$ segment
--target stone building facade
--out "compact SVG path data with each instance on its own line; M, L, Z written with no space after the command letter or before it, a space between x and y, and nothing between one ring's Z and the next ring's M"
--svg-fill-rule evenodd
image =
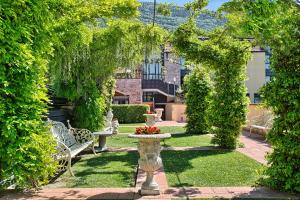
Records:
M131 104L141 104L142 102L142 80L140 79L117 79L116 86L116 93L120 94L118 95L120 96L115 96L114 99L115 103L118 99L126 99L126 95L128 98L128 103Z
M154 107L165 108L166 105L175 101L175 91L182 85L184 76L190 72L182 66L184 66L184 60L174 56L171 51L172 47L170 45L166 45L163 50L161 56L157 55L146 61L136 70L125 70L122 75L117 78L117 84L116 89L118 96L114 96L114 103L127 103L131 104L150 103L154 105ZM249 62L247 66L247 74L248 78L246 81L246 85L248 90L247 97L248 95L252 103L259 103L260 99L259 94L259 89L271 78L268 74L269 57L265 50L258 47L252 49L253 58Z

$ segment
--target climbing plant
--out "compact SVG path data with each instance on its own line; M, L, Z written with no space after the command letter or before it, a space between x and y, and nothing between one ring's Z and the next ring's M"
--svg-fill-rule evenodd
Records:
M77 48L70 47L70 51L56 51L59 60L54 60L51 66L51 77L52 83L58 95L66 97L75 102L74 117L76 126L93 130L101 129L103 125L104 115L107 110L111 100L112 91L108 83L115 71L121 67L127 67L138 66L144 58L145 54L149 54L155 50L158 50L163 41L165 32L161 28L150 25L145 25L133 19L129 20L119 19L115 19L106 21L105 27L84 27L84 30L89 34L85 34L87 43L83 43ZM85 107L95 111L96 112L88 112ZM99 99L104 99L104 103L100 103Z
M226 31L226 26L222 29L218 29L208 33L196 27L195 19L191 18L188 22L182 25L175 31L172 42L177 52L182 55L188 60L202 65L213 70L214 74L213 79L213 86L212 101L209 109L211 125L215 134L213 141L222 147L232 149L236 148L237 143L237 139L240 133L242 125L245 123L248 100L246 97L245 76L245 71L246 65L251 55L249 42L240 40L232 36ZM199 1L195 3L198 5Z
M267 0L245 1L236 0L225 5L222 10L228 12L228 23L232 30L236 30L241 35L251 35L255 37L257 44L270 48L272 52L271 63L271 69L273 73L273 79L263 88L262 93L264 104L274 112L275 117L273 127L267 136L273 147L273 152L267 157L270 165L265 172L266 176L266 183L270 186L282 190L300 192L300 96L300 33L299 29L300 25L300 4L293 0L271 1Z
M12 1L2 0L0 7L0 182L11 178L19 187L36 186L47 181L49 175L53 175L55 168L55 164L50 156L54 153L54 144L52 139L48 133L42 119L46 112L46 107L47 100L45 84L46 82L45 74L47 70L47 58L51 50L51 41L48 28L51 22L51 16L52 12L47 1L19 1L21 0Z
M131 18L137 16L139 3L135 0L104 0L100 1L88 0L16 0L12 1L2 0L0 6L0 181L12 178L18 187L34 187L46 182L56 169L52 156L55 152L55 144L42 120L46 115L48 103L46 85L48 81L46 77L50 77L50 83L54 85L57 93L62 94L75 102L81 120L88 115L86 111L90 110L93 116L101 116L106 100L101 95L104 88L100 87L104 81L101 77L110 77L111 72L118 67L128 66L130 59L137 61L142 50L142 44L152 44L143 49L143 53L153 50L161 37L161 34L154 33L163 31L157 27L145 26ZM100 126L97 121L102 119L89 116L80 126L95 129ZM139 31L139 36L135 36L134 30ZM134 46L130 41L138 42ZM137 49L141 51L132 52ZM47 67L51 68L50 73Z
M184 82L184 87L183 85L185 95L186 103L186 112L188 121L187 126L187 132L189 133L204 134L208 132L209 128L207 110L208 112L209 103L211 92L211 86L210 79L206 70L198 66L193 69L191 74L185 77Z

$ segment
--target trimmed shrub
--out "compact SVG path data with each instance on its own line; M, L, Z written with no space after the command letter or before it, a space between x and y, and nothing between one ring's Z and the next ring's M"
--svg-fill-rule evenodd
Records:
M142 115L145 114L148 110L149 112L150 108L148 105L134 104L125 104L121 105L112 105L112 108L115 119L116 117L120 123L140 123L145 122L146 118Z
M207 109L209 105L209 97L211 90L210 80L208 75L204 68L196 67L190 75L185 78L184 90L186 99L186 106L187 104L186 112L188 120L187 127L187 132L190 133L204 134L208 132L207 113Z

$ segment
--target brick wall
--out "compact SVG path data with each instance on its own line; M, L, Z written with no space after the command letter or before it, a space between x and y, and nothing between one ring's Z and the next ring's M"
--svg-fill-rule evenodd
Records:
M138 104L142 103L142 94L143 96L142 89L142 84L141 79L117 79L116 86L116 91L117 91L129 96L129 103L132 104Z

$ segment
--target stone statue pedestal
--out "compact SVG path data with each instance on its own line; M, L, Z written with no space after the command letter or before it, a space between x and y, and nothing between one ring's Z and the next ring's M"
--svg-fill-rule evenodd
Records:
M160 122L164 120L161 119L162 115L162 114L164 110L163 108L157 108L156 110L155 108L156 115L157 113L156 120L156 121Z
M149 126L154 126L156 122L155 120L157 116L157 114L144 114L145 117L146 115L146 125Z
M146 180L142 185L140 191L141 195L158 195L160 194L160 190L159 186L154 179L154 172L161 168L162 164L162 161L160 155L161 148L160 144L160 140L163 139L169 138L172 136L168 133L164 134L139 134L141 135L136 134L132 134L127 137L131 138L135 138L139 139L138 147L138 151L140 155L140 157L138 161L140 168L146 172L147 176Z

